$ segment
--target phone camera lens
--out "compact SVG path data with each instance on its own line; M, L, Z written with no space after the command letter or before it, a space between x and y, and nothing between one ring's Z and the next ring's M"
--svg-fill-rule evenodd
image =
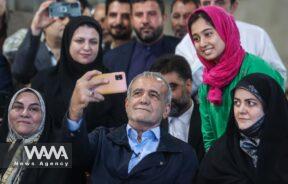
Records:
M123 79L122 75L115 75L115 79L118 80L122 80Z

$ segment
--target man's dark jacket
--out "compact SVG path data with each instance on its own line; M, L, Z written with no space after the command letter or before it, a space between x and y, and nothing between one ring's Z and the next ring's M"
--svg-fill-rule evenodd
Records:
M106 67L112 72L124 71L127 77L127 75L129 71L129 68L131 60L137 40L136 39L132 39L131 41L127 43L109 51L104 55L103 62ZM156 57L159 57L165 54L171 54L175 52L175 49L180 40L177 38L170 36L163 36L161 46L161 52L159 56Z
M73 142L73 164L80 165L83 167L92 168L91 179L92 177L92 183L110 184L111 183L116 184L120 183L155 184L165 183L166 184L173 184L177 183L182 184L191 184L198 164L195 152L189 145L175 138L164 131L161 131L159 145L156 152L150 154L145 157L128 173L128 165L133 152L129 145L126 130L126 124L120 127L115 129L99 128L89 134L89 139L85 127L85 122L82 122L80 129L74 132L69 132L66 126L65 130L66 130L65 136L68 140ZM66 121L64 125L68 125Z
M40 36L33 36L31 30L32 29L29 29L23 41L20 46L18 51L16 53L14 61L12 63L11 69L13 77L19 82L24 84L29 83L31 79L35 76L38 71L46 69L52 67L51 56L45 42L40 41Z

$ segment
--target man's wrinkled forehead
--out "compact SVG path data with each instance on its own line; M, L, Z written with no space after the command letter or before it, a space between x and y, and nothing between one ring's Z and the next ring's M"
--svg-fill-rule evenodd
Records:
M132 92L137 89L142 89L146 91L155 91L161 95L161 96L165 95L167 91L165 83L162 79L154 76L141 76L135 80L131 86L131 92Z
M164 82L161 78L154 76L142 76L138 78L133 81L132 87L136 85L134 84L138 85L140 82L141 81L145 81L145 84L147 84L147 86L157 85L157 83L159 83L158 85L164 86L165 88L165 84Z

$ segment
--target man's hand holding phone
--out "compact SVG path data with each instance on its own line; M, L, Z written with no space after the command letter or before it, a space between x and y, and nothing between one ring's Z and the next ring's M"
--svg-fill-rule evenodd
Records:
M96 70L93 70L86 73L79 79L77 81L71 97L69 109L69 119L73 120L74 121L78 121L81 119L84 110L90 102L99 102L104 100L104 96L97 92L98 91L93 90L98 86L109 83L110 82L105 79L101 79L101 78L95 80L93 77L103 74L101 72Z
M41 33L43 29L55 21L56 20L50 17L49 16L48 7L54 2L56 2L53 0L47 0L41 4L39 8L36 12L34 16L32 21L31 26L32 35L37 36Z
M90 102L99 102L104 100L104 94L121 93L127 91L126 77L124 72L119 72L103 74L100 71L94 70L86 73L79 79L77 80L71 99L69 109L69 119L76 121L80 120L83 114L84 109L87 107Z
M31 26L32 35L37 36L41 35L40 34L43 30L45 28L51 24L56 20L60 18L71 17L81 16L81 6L79 2L70 3L64 2L57 2L54 0L47 0L40 5L33 18Z

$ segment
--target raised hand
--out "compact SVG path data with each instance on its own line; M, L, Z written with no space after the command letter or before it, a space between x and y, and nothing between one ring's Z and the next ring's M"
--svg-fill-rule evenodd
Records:
M110 82L106 79L92 79L93 77L98 75L102 72L95 70L86 73L79 79L77 80L71 99L69 109L69 119L76 121L80 120L83 114L83 111L87 106L90 102L99 102L104 100L104 96L100 94L96 91L94 90L97 86L109 83Z
M34 16L31 25L31 30L33 35L36 36L40 35L40 34L44 28L45 28L55 21L57 19L53 18L50 18L49 15L48 8L51 3L56 2L53 0L48 0L42 3L37 11Z

